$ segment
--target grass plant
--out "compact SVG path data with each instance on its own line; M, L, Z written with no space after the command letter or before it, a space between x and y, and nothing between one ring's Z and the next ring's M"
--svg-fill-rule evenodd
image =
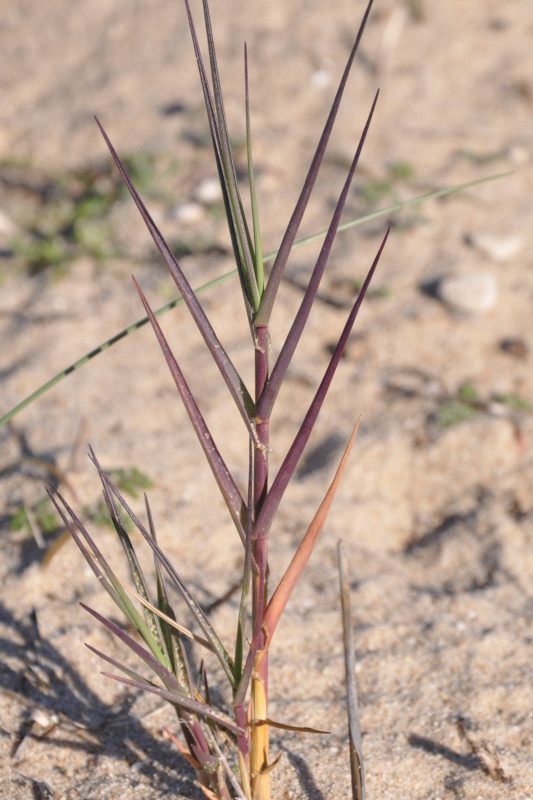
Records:
M302 301L274 364L270 365L270 320L282 278L321 165L345 87L372 4L370 0L299 197L268 275L265 274L252 156L247 56L245 47L245 113L251 221L245 216L228 134L208 2L202 2L208 49L208 65L204 61L188 0L184 0L196 56L250 338L250 351L255 373L254 388L248 388L216 334L179 263L157 227L101 124L97 122L119 171L196 324L238 410L248 435L248 485L243 493L224 460L151 307L135 279L135 285L243 547L240 601L232 647L226 645L159 545L147 499L145 524L134 512L111 477L105 473L92 449L89 454L99 473L109 514L129 561L134 588L123 585L80 518L60 494L51 489L51 499L93 571L143 641L144 645L93 609L86 609L138 656L153 671L155 682L106 654L96 651L115 671L109 676L167 699L176 710L182 736L178 748L197 773L199 783L207 798L263 800L270 798L270 773L275 763L269 754L269 728L275 724L268 715L269 652L280 617L311 555L331 505L357 431L356 423L334 478L277 586L269 588L269 536L281 501L314 426L388 236L387 230L361 289L351 309L328 366L286 456L273 480L269 474L270 418L293 355L301 339L341 221L341 217L377 101L376 94ZM208 675L203 666L194 675L185 640L214 655L227 681L229 714L211 701ZM149 586L125 522L126 516L153 550L156 587ZM195 620L195 631L182 626L169 597L176 590ZM354 797L363 797L360 748L353 748L357 777ZM283 724L284 729L304 730Z
M239 486L214 441L200 407L159 324L158 315L177 304L177 300L154 312L139 285L134 282L147 316L59 374L0 420L1 425L59 380L149 320L242 544L242 573L239 608L230 645L214 629L208 617L158 543L155 525L146 497L146 522L140 519L122 494L128 487L103 470L92 448L89 453L100 477L106 506L129 563L132 585L124 585L78 514L57 490L49 490L52 502L98 580L115 602L138 638L92 609L83 607L151 670L153 678L146 678L141 672L91 647L112 669L108 676L166 699L175 709L182 739L172 737L181 753L195 771L205 797L212 799L269 800L270 774L276 763L269 751L269 728L276 727L303 732L308 729L271 720L268 709L269 653L280 618L312 553L325 522L357 432L356 421L336 473L278 585L269 587L269 539L277 511L314 427L386 241L387 230L353 304L323 377L276 475L270 475L270 419L294 353L302 336L338 231L362 220L341 224L341 217L377 101L375 96L327 231L312 238L324 238L300 305L274 363L270 364L271 316L284 273L321 166L343 93L373 2L369 1L301 191L277 251L264 257L254 178L246 48L245 53L245 120L251 217L246 217L237 178L226 120L208 1L202 0L208 57L204 60L188 0L184 0L205 104L250 339L250 357L254 365L254 387L248 387L219 338L173 252L150 215L124 162L120 159L101 124L97 122L121 176L176 285L220 373L249 437L243 460L247 464L248 486ZM345 638L352 795L357 800L364 798L364 779L354 679L346 563L340 550L339 556ZM194 669L190 653L191 643L217 662L226 682L225 707L212 701L207 668ZM152 586L136 553L134 539L140 535L152 550L155 576ZM182 624L183 614L171 598L175 593L194 620L193 630ZM418 198L366 216L371 219L424 198ZM436 197L461 187L427 194Z

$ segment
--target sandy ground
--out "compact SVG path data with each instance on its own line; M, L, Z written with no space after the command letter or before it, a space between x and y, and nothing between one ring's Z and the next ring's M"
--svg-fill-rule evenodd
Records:
M272 750L284 753L273 775L273 797L335 800L350 797L336 557L337 540L344 539L350 562L368 800L530 800L533 796L533 534L532 309L533 7L529 0L442 0L438 3L377 0L303 234L325 227L375 90L382 93L346 217L363 214L370 189L381 186L380 207L437 188L512 169L512 176L392 217L393 231L375 281L376 293L366 302L310 445L272 534L272 580L282 573L333 472L356 416L364 415L356 446L315 556L280 628L272 653L271 717L328 730L329 737L276 732ZM174 716L156 701L101 678L100 665L83 641L118 656L120 649L78 606L80 599L109 614L115 613L70 541L45 562L46 549L12 529L11 519L23 503L32 509L44 495L43 482L57 479L77 509L97 503L98 481L85 454L90 441L105 468L135 466L153 480L150 498L161 542L204 604L212 603L238 579L241 552L150 331L145 328L68 378L0 431L1 585L0 798L74 800L199 798L192 774L160 731ZM159 223L172 240L204 244L205 254L182 259L194 285L232 268L221 214L206 203L204 181L215 177L183 7L178 1L22 0L1 10L0 115L2 282L0 293L1 413L84 353L142 315L128 275L134 270L155 306L167 301L173 290L129 201L119 198L109 217L124 254L101 262L80 255L61 276L49 270L29 277L9 254L23 205L36 205L36 194L3 178L26 165L58 177L69 170L110 163L92 116L99 115L121 154L151 152L166 191L149 202ZM277 247L362 13L359 0L228 1L213 8L228 114L242 166L242 42L248 42L256 164L266 250ZM306 337L295 359L274 420L272 459L279 465L323 371L358 280L370 263L387 222L383 218L340 236ZM166 317L164 327L238 481L246 479L246 436L183 310ZM235 283L227 282L203 300L227 349L250 379L250 349ZM315 252L309 247L294 254L275 319L272 350L278 350ZM445 276L483 273L496 302L479 304L479 290L464 290L458 305L443 304L433 289ZM230 641L236 600L212 612L213 621ZM119 549L109 529L92 526L103 549L121 565ZM193 200L195 219L185 223L182 210ZM390 166L408 162L408 180ZM467 417L456 425L443 424L457 412ZM465 382L478 394L464 403Z

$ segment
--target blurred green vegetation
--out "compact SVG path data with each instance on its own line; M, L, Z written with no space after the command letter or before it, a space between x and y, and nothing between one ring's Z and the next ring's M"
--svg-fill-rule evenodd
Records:
M122 249L114 237L113 228L109 221L109 214L114 205L127 196L128 191L111 161L107 160L100 165L90 166L56 175L27 163L0 161L0 183L9 195L13 221L18 231L9 242L14 259L15 268L22 269L32 275L51 269L59 276L75 258L86 255L99 261L122 255ZM153 153L139 152L123 159L127 171L141 195L145 197L163 197L159 166ZM166 165L166 173L174 171L178 165L174 162Z
M47 495L30 505L19 503L9 518L9 526L12 531L22 533L24 539L35 538L43 543L57 532L63 529L63 525ZM107 473L119 491L134 498L138 498L142 491L149 489L153 486L152 480L144 473L135 466L127 469L119 468L109 469ZM99 499L95 504L84 506L84 514L92 523L101 526L113 527L108 511L103 499ZM130 522L129 518L125 517L123 521L127 528Z
M520 395L514 393L494 394L488 399L482 398L474 385L468 381L460 384L455 395L443 401L439 406L436 413L436 421L443 429L456 425L473 418L477 413L490 411L492 405L497 404L505 406L512 412L533 412L533 404L528 400Z

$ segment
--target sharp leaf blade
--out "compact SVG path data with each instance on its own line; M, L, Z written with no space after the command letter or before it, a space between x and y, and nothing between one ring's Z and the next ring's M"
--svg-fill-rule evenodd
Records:
M278 357L264 391L258 403L257 414L260 419L269 419L276 398L297 345L300 339L306 324L336 236L341 217L352 181L373 115L379 93L376 94L342 191L338 200L332 220L300 306L293 323Z
M390 229L387 230L356 301L349 315L340 338L321 382L295 438L276 476L261 508L255 524L256 534L259 538L267 535L271 525L273 517L280 503L286 488L292 476L311 433L338 365L358 313L386 242Z
M290 252L293 246L319 171L342 98L348 77L374 0L370 0L364 15L353 47L351 51L326 123L310 166L302 191L298 200L276 256L261 302L256 318L257 324L268 324L277 292Z
M244 544L245 538L244 528L247 514L245 502L213 439L201 412L158 322L155 317L141 289L134 278L135 285L157 338L197 436L236 527Z

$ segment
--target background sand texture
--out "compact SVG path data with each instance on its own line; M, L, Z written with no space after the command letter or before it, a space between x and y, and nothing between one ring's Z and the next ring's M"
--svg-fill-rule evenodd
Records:
M533 404L532 352L533 6L529 0L376 1L303 233L325 228L376 88L382 92L345 218L365 212L370 192L381 188L380 207L437 188L513 169L511 177L391 217L394 227L375 280L376 292L366 302L310 445L272 533L272 579L280 575L312 516L357 416L364 415L355 447L322 539L280 628L272 653L271 717L331 731L328 737L275 733L272 750L284 754L273 775L273 798L340 800L350 795L336 557L337 540L344 539L350 562L368 800L527 800L533 798L533 417L497 399L511 394ZM100 677L102 666L83 641L120 658L124 654L78 605L80 599L103 613L115 613L70 541L44 566L42 549L13 531L9 521L21 503L36 504L53 474L39 463L45 459L69 481L65 491L76 508L97 503L100 488L85 452L91 442L104 468L135 466L154 481L149 494L161 542L203 603L210 604L238 579L241 550L151 332L145 328L74 374L0 431L0 797L12 800L82 800L200 798L191 773L160 731L175 720L158 702ZM68 171L110 163L92 116L99 115L120 154L151 153L163 190L148 201L158 223L173 241L204 246L200 257L185 255L182 263L195 286L231 268L229 242L220 213L205 202L205 180L216 178L194 60L181 2L135 0L18 0L2 10L0 25L0 153L3 177L25 164L59 178ZM364 8L360 0L213 1L213 14L229 121L243 166L242 47L248 41L257 183L266 251L275 249L290 214ZM25 207L36 208L36 193L2 179L1 216L0 361L2 413L62 368L142 315L129 275L134 272L155 306L162 305L174 292L130 201L117 199L109 224L123 252L101 263L80 254L61 277L45 271L29 278L9 256L9 241ZM311 322L279 401L273 429L274 470L290 444L344 321L355 278L365 275L387 223L381 218L339 237ZM246 479L246 434L184 311L178 310L164 319L164 328L239 481ZM250 352L237 284L229 281L202 299L224 343L248 377ZM433 289L444 276L483 272L497 293L497 303L485 310L469 311L441 303ZM277 352L317 248L312 246L296 251L280 294L272 349ZM466 421L445 428L442 423L466 382L478 391ZM231 637L236 601L213 611L213 622ZM93 528L110 559L122 564L118 546L108 528ZM182 208L193 200L198 219L185 223ZM407 162L412 174L403 179L393 166ZM458 731L457 718L463 718L470 742ZM498 765L513 782L498 781Z

